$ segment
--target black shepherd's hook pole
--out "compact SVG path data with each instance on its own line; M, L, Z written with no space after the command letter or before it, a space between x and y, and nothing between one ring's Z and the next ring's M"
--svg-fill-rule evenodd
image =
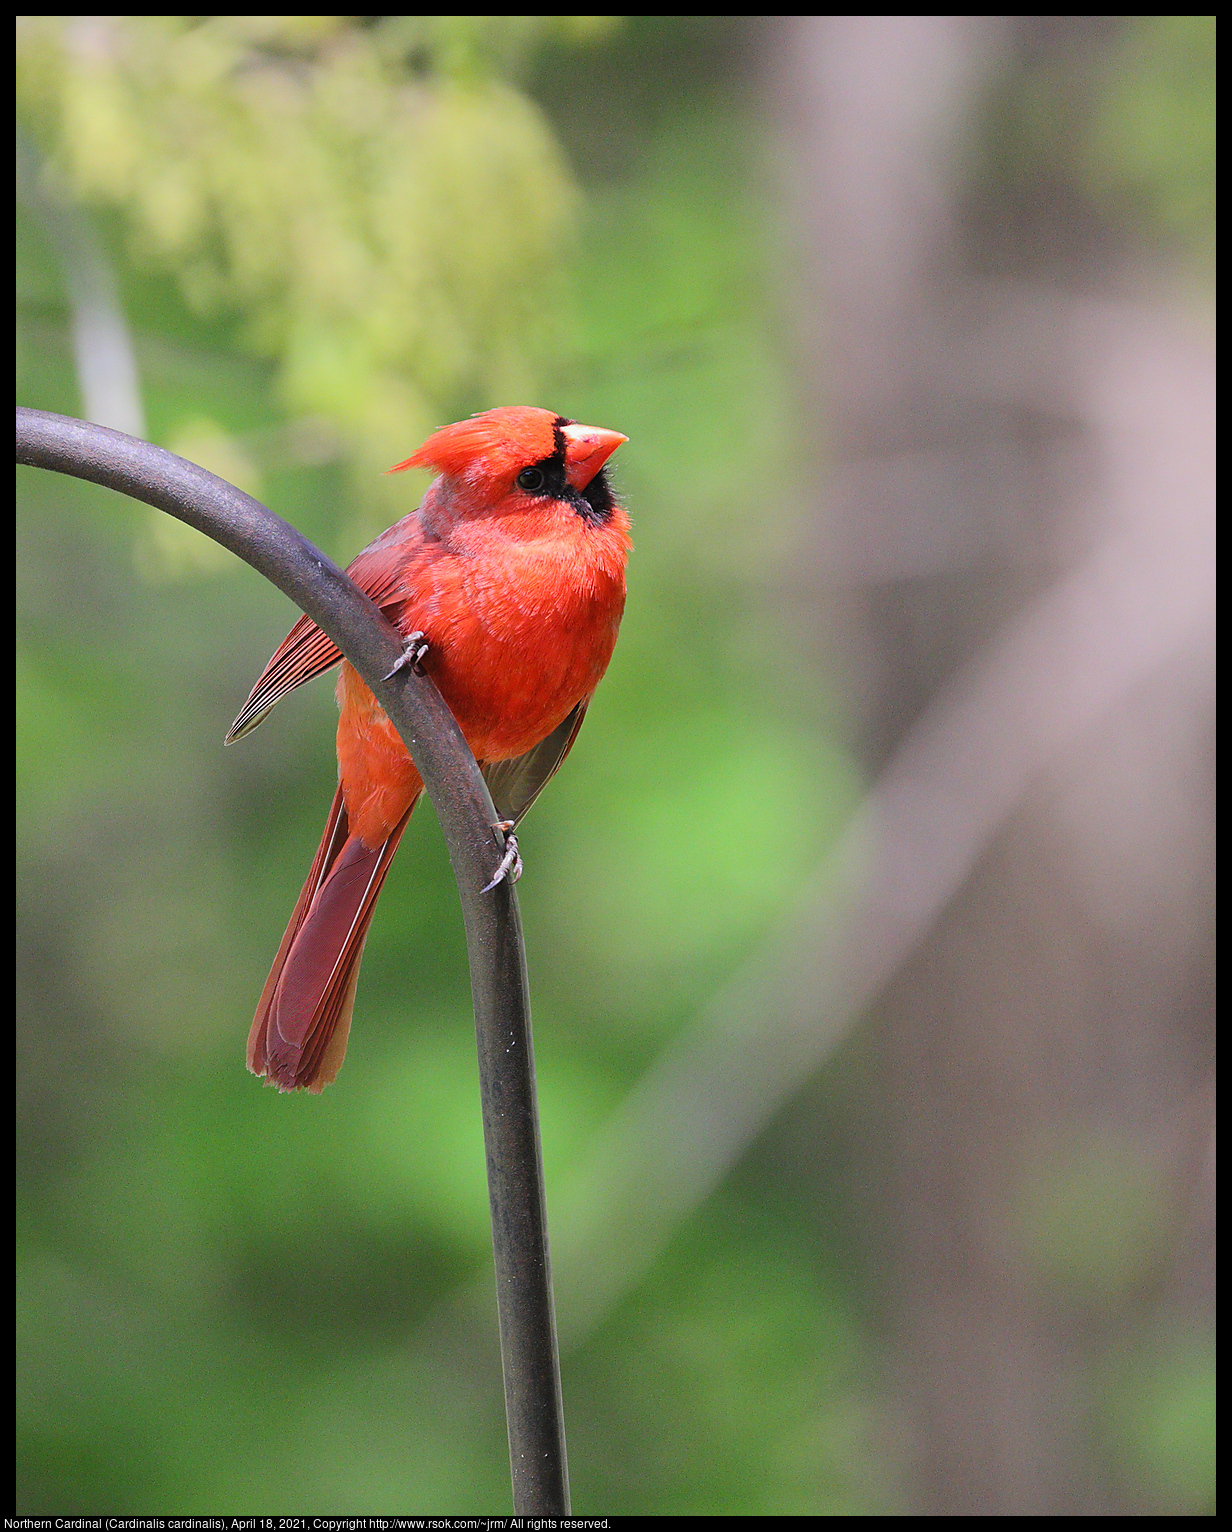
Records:
M288 595L338 646L379 699L406 744L440 820L457 882L465 924L476 1026L514 1504L517 1514L568 1514L569 1498L524 952L514 884L507 878L484 894L504 851L490 794L457 724L433 682L406 665L394 671L404 652L398 632L348 577L283 519L229 483L164 450L110 429L45 412L17 408L17 462L82 478L121 492L175 516L231 550Z

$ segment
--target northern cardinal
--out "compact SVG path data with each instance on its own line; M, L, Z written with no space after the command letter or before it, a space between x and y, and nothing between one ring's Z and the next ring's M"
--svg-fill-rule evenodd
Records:
M418 508L386 531L357 557L347 571L399 629L434 680L451 708L487 779L499 817L510 829L522 818L569 751L613 651L624 604L630 522L611 491L603 464L627 438L615 431L586 427L544 409L505 406L443 428L390 473L417 466L439 470ZM352 666L343 660L338 685L338 786L317 853L259 1000L249 1039L248 1068L282 1090L320 1091L335 1079L345 1054L363 946L379 892L423 783L390 720ZM339 664L341 652L310 619L301 617L268 663L227 736L228 744L252 730L287 691Z

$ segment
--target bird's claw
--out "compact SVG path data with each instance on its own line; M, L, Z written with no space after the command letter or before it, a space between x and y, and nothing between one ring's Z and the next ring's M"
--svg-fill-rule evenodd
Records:
M513 833L514 821L501 820L493 828L501 831L505 838L505 852L491 881L484 887L483 892L489 892L508 877L511 882L516 882L522 874L523 866L516 837Z
M391 669L383 679L388 682L401 670L409 667L417 674L423 674L423 661L429 651L429 645L423 632L417 630L404 638L402 653Z

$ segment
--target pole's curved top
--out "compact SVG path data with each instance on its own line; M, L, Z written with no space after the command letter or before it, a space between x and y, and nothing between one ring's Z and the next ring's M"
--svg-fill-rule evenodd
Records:
M148 503L203 532L254 567L294 601L337 644L381 702L402 735L439 816L465 903L464 883L482 889L501 860L501 843L491 829L497 818L485 783L457 724L431 679L405 666L385 680L402 654L401 636L370 599L335 564L288 523L245 492L201 468L161 448L110 429L71 418L18 407L17 412L17 461L86 479Z
M525 958L516 895L508 877L486 891L502 860L503 846L490 793L460 729L432 680L404 663L402 637L371 600L336 565L284 520L238 488L170 452L111 429L55 414L17 407L17 462L93 481L163 510L227 547L283 591L331 638L372 690L398 730L424 782L444 833L464 914L475 1014L515 1513L568 1514L569 1503L555 1323L552 1300Z

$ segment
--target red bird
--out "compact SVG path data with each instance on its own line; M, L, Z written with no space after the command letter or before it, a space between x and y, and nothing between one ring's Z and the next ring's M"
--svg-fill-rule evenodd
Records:
M567 755L613 652L624 604L630 522L609 487L604 463L627 438L613 431L583 426L544 409L506 406L441 429L395 470L428 466L440 471L418 507L358 555L347 571L412 644L427 643L422 667L434 678L482 768L501 820L517 824ZM379 892L423 783L390 720L352 666L343 660L338 685L338 785L322 839L259 1001L249 1040L248 1068L282 1090L320 1091L335 1079L345 1054L363 946ZM268 663L226 738L229 743L251 731L286 692L340 663L341 652L309 618L301 617Z

